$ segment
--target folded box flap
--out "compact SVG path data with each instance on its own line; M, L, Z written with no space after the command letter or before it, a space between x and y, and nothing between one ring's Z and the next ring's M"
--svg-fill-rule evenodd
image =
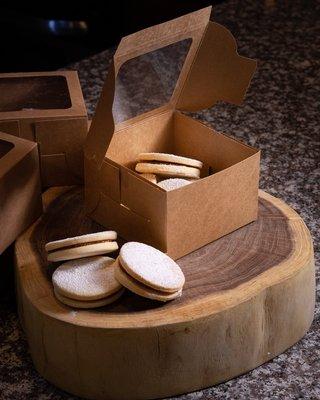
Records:
M211 22L209 22L202 41L177 102L176 108L182 110L195 111L211 107L218 101L224 101L236 104L241 104L256 68L257 62L254 60L240 56L237 52L236 42L231 32L221 25Z
M84 153L85 157L98 166L101 166L108 148L114 132L115 125L112 112L112 108L115 86L115 73L114 62L112 62L109 68L108 72L98 103L97 107L90 126L86 141L85 140Z

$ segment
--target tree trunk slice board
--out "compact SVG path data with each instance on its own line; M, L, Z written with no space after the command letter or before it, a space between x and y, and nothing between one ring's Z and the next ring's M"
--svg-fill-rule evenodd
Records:
M127 292L114 304L94 310L77 310L61 304L54 296L50 276L56 266L47 263L44 248L47 241L105 229L84 216L82 188L53 188L44 193L45 214L16 241L16 276L20 320L26 332L33 361L39 373L60 388L82 397L92 399L152 399L180 394L211 386L244 373L273 358L298 341L307 331L313 319L315 296L315 281L313 247L309 232L300 216L283 202L261 191L259 195L259 216L258 220L178 260L186 276L186 284L181 298L165 304L159 304Z

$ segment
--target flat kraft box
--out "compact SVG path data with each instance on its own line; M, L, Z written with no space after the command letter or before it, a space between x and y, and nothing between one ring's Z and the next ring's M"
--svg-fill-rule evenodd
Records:
M212 106L219 101L241 104L256 67L256 61L238 55L235 40L229 31L221 25L209 21L211 6L168 22L141 31L123 38L118 47L108 74L85 144L85 201L87 213L96 221L115 230L126 239L144 242L153 245L176 259L257 219L260 151L212 129L182 112L201 110ZM159 152L172 153L201 160L204 164L201 179L178 189L167 191L141 177L134 169L140 152ZM173 69L178 71L173 88L169 63L160 76L159 64L166 62L165 55L171 55L176 62ZM139 90L133 89L132 80L136 81ZM152 93L155 89L157 96L153 100ZM183 64L180 57L183 52L185 57ZM139 107L134 104L141 99Z
M55 71L48 72L12 73L0 74L0 130L16 136L37 142L39 146L42 185L45 187L59 185L71 185L83 182L83 146L87 131L87 113L78 76L76 71Z
M33 142L0 132L0 232L0 254L28 227L41 215L42 211L41 189L39 165L39 158L37 144Z

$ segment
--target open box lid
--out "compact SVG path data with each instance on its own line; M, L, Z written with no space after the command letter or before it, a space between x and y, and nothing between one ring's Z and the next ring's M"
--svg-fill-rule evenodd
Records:
M213 106L217 101L224 101L240 105L244 97L256 67L256 61L238 55L235 40L230 31L216 23L210 22L211 6L175 19L140 31L122 38L113 59L92 122L87 138L85 148L85 154L86 158L101 166L114 132L129 123L169 108L188 111L196 111ZM132 60L160 49L166 48L182 41L187 41L190 46L172 94L167 102L149 111L117 124L117 117L114 106L118 95L116 88L117 77L122 66Z

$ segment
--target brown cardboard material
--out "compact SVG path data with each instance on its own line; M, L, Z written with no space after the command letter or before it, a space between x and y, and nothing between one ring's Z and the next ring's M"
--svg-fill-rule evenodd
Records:
M1 94L0 105L0 130L16 136L37 142L39 145L42 186L69 185L83 182L83 146L87 131L87 114L80 85L76 71L55 71L49 72L14 73L0 74L0 90Z
M38 149L36 143L0 132L0 232L0 254L30 225L39 217L42 211L41 190Z
M174 258L178 258L256 219L257 214L260 152L183 114L182 110L198 110L212 106L218 101L225 101L237 104L241 103L256 67L256 61L238 55L234 38L228 30L217 24L209 21L211 6L204 9L130 35L122 39L115 54L90 128L85 147L85 175L86 209L89 215L101 224L111 227L128 240L138 240L157 247ZM191 38L192 42L170 100L156 108L120 122L113 107L115 102L117 77L121 67L125 62L146 54L151 58L154 51ZM168 192L141 177L134 170L139 152L165 152L200 159L204 164L202 179L181 188ZM206 176L208 171L214 171L212 175Z

